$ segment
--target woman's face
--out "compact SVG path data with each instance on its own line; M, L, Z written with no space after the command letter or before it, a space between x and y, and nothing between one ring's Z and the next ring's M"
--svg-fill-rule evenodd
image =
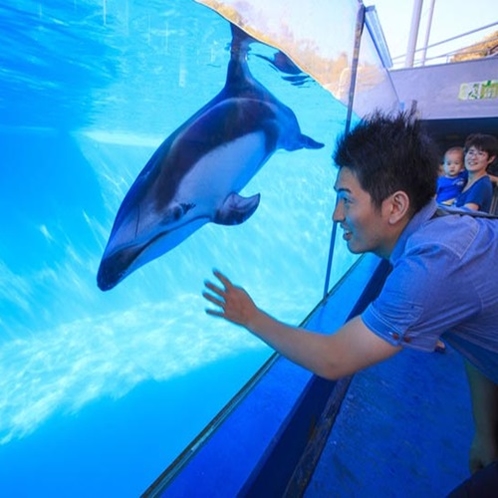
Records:
M465 155L465 168L471 173L478 173L485 172L488 165L494 160L494 156L490 157L487 152L479 149L472 145L467 151Z

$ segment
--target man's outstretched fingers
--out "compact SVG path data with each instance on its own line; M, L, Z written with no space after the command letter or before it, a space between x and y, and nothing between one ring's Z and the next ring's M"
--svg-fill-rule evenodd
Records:
M218 270L217 269L213 269L213 274L222 282L225 287L225 289L229 289L227 288L232 286L232 285L231 281L223 274Z

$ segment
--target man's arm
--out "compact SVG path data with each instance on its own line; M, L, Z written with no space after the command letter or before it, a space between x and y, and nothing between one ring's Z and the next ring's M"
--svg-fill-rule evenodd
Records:
M222 287L206 281L207 291L203 294L206 299L220 308L215 310L211 309L206 310L208 314L221 317L246 328L284 356L324 378L335 379L348 375L392 356L402 348L393 346L370 331L359 317L352 319L332 335L323 335L287 325L275 319L257 307L245 290L232 284L229 279L219 272L215 271L215 276L223 283Z
M465 365L471 393L472 405L475 427L475 433L470 452L469 465L471 472L475 472L492 462L498 459L498 386L480 372L480 371L467 361L465 361Z

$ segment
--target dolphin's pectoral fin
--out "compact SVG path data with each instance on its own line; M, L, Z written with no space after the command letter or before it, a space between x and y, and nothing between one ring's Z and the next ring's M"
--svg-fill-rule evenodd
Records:
M254 213L258 206L260 201L260 194L256 194L248 198L245 198L236 193L231 193L225 200L222 206L215 214L213 221L214 223L224 225L236 225L244 222Z

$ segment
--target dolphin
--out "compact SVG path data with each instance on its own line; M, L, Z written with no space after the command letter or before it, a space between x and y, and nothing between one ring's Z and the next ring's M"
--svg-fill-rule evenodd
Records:
M172 249L208 222L224 225L236 225L244 222L255 212L260 201L260 194L242 198L239 193L278 148L292 151L304 148L319 149L324 145L301 133L295 114L277 99L251 75L246 59L250 43L255 40L232 24L232 39L225 85L219 93L168 137L153 154L127 193L117 213L97 274L97 286L104 291L112 288L138 268Z

